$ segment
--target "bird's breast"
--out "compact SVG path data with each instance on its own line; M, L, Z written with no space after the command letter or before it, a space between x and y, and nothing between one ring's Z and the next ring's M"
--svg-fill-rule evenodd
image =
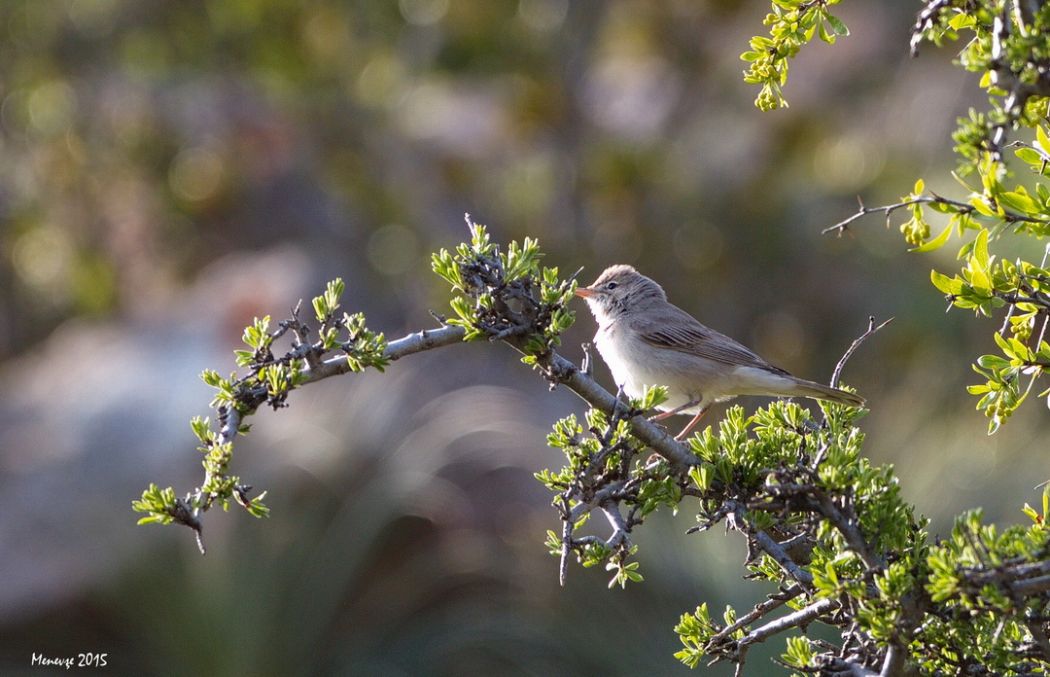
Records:
M686 404L700 397L702 393L694 392L688 377L667 360L667 351L646 343L635 332L614 326L607 326L599 329L595 337L595 345L611 372L617 386L622 386L628 397L641 398L647 386L662 385L668 388L668 400L658 408L666 411Z

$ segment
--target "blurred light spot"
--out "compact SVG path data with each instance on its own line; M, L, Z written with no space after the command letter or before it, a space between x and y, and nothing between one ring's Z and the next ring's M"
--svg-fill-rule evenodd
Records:
M82 138L71 129L66 130L65 139L65 146L68 153L69 164L74 166L78 169L87 162L87 154L85 145ZM3 144L0 138L0 152L2 152Z
M697 271L706 269L718 263L722 256L724 249L724 238L720 231L707 222L699 222L682 225L674 231L672 240L674 255L684 267Z
M505 125L504 111L494 92L451 87L443 83L428 82L413 88L398 107L399 123L409 135L438 142L449 150L464 156L479 157L487 155L492 147L502 142Z
M418 137L430 137L439 135L441 130L455 118L455 99L447 87L433 83L425 83L414 88L409 94L400 108L402 124L408 133Z
M566 18L568 7L568 0L520 0L518 10L519 17L526 25L535 30L545 32L554 30L560 27Z
M29 120L35 130L44 134L49 134L64 131L70 124L77 105L76 96L72 88L63 81L51 81L35 88L30 95L28 101Z
M179 153L173 161L169 174L169 183L174 193L181 199L193 202L204 201L214 196L219 189L225 174L224 164L218 154L206 148L190 148Z
M305 24L302 31L304 40L314 59L318 64L330 67L338 67L347 55L351 53L350 34L345 15L333 7L319 9Z
M621 219L616 219L610 213L603 217L599 213L598 220L592 238L592 250L597 260L610 262L633 263L638 260L644 249L644 240L639 230Z
M548 210L557 189L555 185L555 168L552 156L545 153L533 153L512 163L504 173L502 189L504 203L508 210L519 218L530 219L540 219Z
M84 36L94 38L102 37L111 33L114 26L114 16L117 5L116 0L74 0L69 6L68 13L71 21L78 31Z
M22 131L25 125L25 108L26 92L22 89L15 89L6 95L0 105L0 123L7 132L14 134Z
M408 23L416 25L431 25L441 20L445 15L449 7L449 0L399 0L399 6L402 16Z
M101 95L97 111L100 123L105 125L110 133L123 145L130 146L140 141L146 135L153 120L151 111L143 89L128 82L124 82L108 87Z
M885 160L884 147L859 134L851 134L837 137L830 136L818 145L814 155L814 171L816 180L827 189L833 191L851 191L866 187L882 170Z
M388 224L375 231L369 239L367 246L367 255L370 263L375 270L385 275L399 275L414 267L418 263L419 253L419 242L415 233L405 226L398 224Z
M265 4L260 2L239 0L208 0L206 9L211 26L213 36L225 33L236 33L257 29L267 8Z
M585 84L584 98L588 115L600 126L632 139L645 139L658 135L680 94L680 79L662 60L655 57L640 57L623 55L610 58L599 64Z
M72 246L66 233L55 227L43 226L31 230L23 234L15 241L12 251L12 264L19 277L29 286L37 288L53 288L63 283L72 257Z
M168 70L174 57L171 52L174 43L161 38L158 34L141 28L132 30L122 37L119 48L121 62L124 72L136 79L147 80Z
M376 106L381 106L391 101L400 93L405 74L404 66L400 60L395 56L387 54L380 54L369 61L361 71L356 83L356 95L364 103Z
M115 302L116 290L116 283L114 271L111 265L103 257L84 255L77 261L71 272L71 285L73 298L81 311L91 314L97 314L109 310Z
M806 338L803 327L795 315L784 310L778 310L759 317L752 331L754 339L755 350L775 365L793 362L802 354Z

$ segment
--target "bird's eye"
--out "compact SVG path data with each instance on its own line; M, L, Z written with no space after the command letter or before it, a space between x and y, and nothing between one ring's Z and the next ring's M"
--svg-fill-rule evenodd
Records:
M611 290L615 289L618 285L616 282L610 282L605 285L607 290Z

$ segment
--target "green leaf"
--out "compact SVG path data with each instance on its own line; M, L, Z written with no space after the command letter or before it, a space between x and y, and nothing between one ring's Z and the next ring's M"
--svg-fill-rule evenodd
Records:
M1038 144L1046 153L1050 154L1050 137L1041 125L1036 127L1037 140Z
M931 274L931 281L934 286L943 293L947 295L956 295L961 291L962 283L958 278L951 278L932 269Z
M986 297L990 294L992 284L989 272L990 259L987 246L988 230L982 229L973 243L973 247L965 270L968 274L968 281L975 291Z
M1039 212L1039 207L1035 201L1027 195L1026 191L1019 187L1017 191L1009 192L1002 192L998 194L997 198L1000 204L1004 204L1014 210L1026 215L1034 214Z
M958 30L965 28L972 27L974 24L974 17L970 14L962 12L956 14L949 20L948 25L953 30Z
M826 14L825 18L837 35L845 37L849 35L849 31L846 25L838 18L830 14Z
M999 215L988 205L986 199L981 195L974 195L969 200L969 204L973 206L979 214L989 217L995 217Z
M973 254L973 258L982 269L987 270L989 263L988 242L989 232L985 229L981 229L974 242Z
M819 38L824 42L830 45L834 44L836 40L836 36L833 32L829 32L827 25L822 20L819 24Z
M938 236L917 247L910 249L911 252L923 253L937 250L947 243L955 224L949 223Z
M1015 155L1020 159L1030 165L1041 165L1045 160L1044 156L1034 149L1025 147L1016 150Z

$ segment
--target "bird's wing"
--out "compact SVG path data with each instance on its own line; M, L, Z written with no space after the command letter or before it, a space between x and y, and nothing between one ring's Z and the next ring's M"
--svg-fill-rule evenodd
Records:
M703 325L686 312L671 304L656 313L649 313L646 318L632 317L632 326L647 343L733 366L747 366L787 375L785 371L770 364L755 353L733 339Z

